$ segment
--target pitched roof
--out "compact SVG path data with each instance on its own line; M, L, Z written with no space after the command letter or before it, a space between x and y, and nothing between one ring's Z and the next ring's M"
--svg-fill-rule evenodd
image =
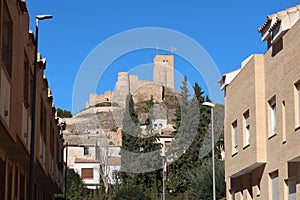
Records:
M108 165L121 165L121 157L109 157L108 160Z
M80 158L76 158L75 161L75 163L97 163L99 162L93 159Z
M287 16L299 13L300 9L300 4L297 5L293 7L289 8L288 8L282 11L277 12L273 14L271 14L267 16L267 20L265 22L262 26L258 28L258 32L261 33L262 33L264 29L268 27L268 32L270 32L275 28L277 24Z

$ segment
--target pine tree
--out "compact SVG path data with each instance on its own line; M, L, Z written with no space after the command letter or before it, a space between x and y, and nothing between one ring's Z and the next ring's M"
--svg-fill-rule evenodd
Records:
M121 169L119 173L119 176L123 185L134 185L136 181L137 177L137 174L132 173L128 173L131 171L135 161L132 156L131 153L139 153L140 149L138 144L137 146L138 137L140 133L140 129L138 120L138 116L134 108L134 103L133 98L131 94L129 94L126 99L126 105L122 122L123 125L122 130L122 136L121 159Z
M153 105L154 107L153 97L148 101L146 103L145 110L148 114L148 117L145 123L146 127L144 135L142 132L139 123L137 114L134 108L134 103L132 95L128 95L123 120L121 156L121 172L119 174L123 186L129 185L133 185L140 188L146 189L147 193L157 193L158 181L158 177L156 169L159 169L162 162L160 154L161 145L158 143L159 135L153 131L153 126L152 121L154 120L153 115Z
M199 157L199 151L202 146L202 143L208 129L207 128L210 121L210 115L209 110L205 107L201 106L204 101L209 101L208 97L204 97L204 93L198 83L195 84L193 88L194 90L194 94L193 98L189 99L190 96L187 85L187 78L185 77L182 83L180 96L181 100L180 108L177 109L176 114L176 130L175 136L176 146L185 145L183 149L183 155L173 163L169 166L170 172L170 180L168 183L169 190L170 189L177 192L184 192L189 189L190 185L188 178L188 171L194 168L198 165L200 165L202 161ZM190 143L182 142L183 141L190 141Z

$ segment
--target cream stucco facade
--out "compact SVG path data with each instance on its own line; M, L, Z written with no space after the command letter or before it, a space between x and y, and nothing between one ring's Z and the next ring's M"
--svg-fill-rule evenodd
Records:
M252 55L243 62L241 68L233 72L224 75L220 81L225 97L225 121L224 125L225 133L225 174L227 194L227 198L236 200L245 199L259 199L263 200L278 199L283 200L300 199L300 123L299 119L300 105L300 5L268 16L267 21L259 30L263 41L268 41L268 49L264 55Z

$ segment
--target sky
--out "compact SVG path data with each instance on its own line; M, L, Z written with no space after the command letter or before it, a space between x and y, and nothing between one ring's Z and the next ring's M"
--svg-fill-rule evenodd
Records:
M200 53L191 49L186 56L176 55L181 53L182 45L189 46L189 42L174 40L165 36L166 43L156 38L151 40L152 35L147 32L144 37L137 36L134 41L130 41L117 43L119 36L132 30L138 30L152 27L160 30L173 31L185 36L188 41L193 41L201 46L204 55L209 57L220 75L239 68L242 61L252 54L266 52L266 43L262 42L257 30L266 20L266 16L299 4L296 0L231 0L227 1L213 0L208 1L194 0L95 0L83 1L77 0L27 0L27 5L30 17L30 29L35 30L35 16L41 14L53 14L53 19L39 22L39 50L43 57L47 58L47 67L45 72L54 97L55 106L63 109L70 110L74 113L83 108L90 92L102 93L106 90L113 90L117 79L117 73L121 71L128 71L132 74L138 74L141 79L152 80L152 63L154 56L158 53L174 53L175 61L176 78L175 89L179 89L182 76L186 75L191 85L198 81L207 94L217 92L216 96L211 99L218 103L223 103L222 92L214 88L213 92L208 83L209 75L199 74L199 66L195 66L191 60ZM99 49L97 56L99 68L103 69L101 76L98 71L94 73L97 78L97 85L84 89L85 93L80 94L78 108L74 108L73 99L77 84L81 83L78 77L82 76L83 69L92 56ZM121 51L125 45L129 46L139 40L141 46L149 38L151 48L132 49L126 52ZM115 58L108 64L104 64L104 59L108 58L112 53ZM86 84L93 77L93 73L85 76ZM211 68L206 68L207 74L215 70ZM172 52L172 47L176 47L178 51ZM204 63L206 58L200 57ZM215 77L214 82L221 77ZM161 50L162 45L165 50ZM155 47L159 47L158 52ZM95 91L90 91L92 87Z

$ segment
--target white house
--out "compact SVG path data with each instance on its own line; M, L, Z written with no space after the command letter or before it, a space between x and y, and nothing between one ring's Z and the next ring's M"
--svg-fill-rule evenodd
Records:
M90 159L78 158L76 158L74 164L73 168L75 172L79 174L82 180L87 187L87 188L92 189L96 189L99 187L100 179L100 165L98 161Z

